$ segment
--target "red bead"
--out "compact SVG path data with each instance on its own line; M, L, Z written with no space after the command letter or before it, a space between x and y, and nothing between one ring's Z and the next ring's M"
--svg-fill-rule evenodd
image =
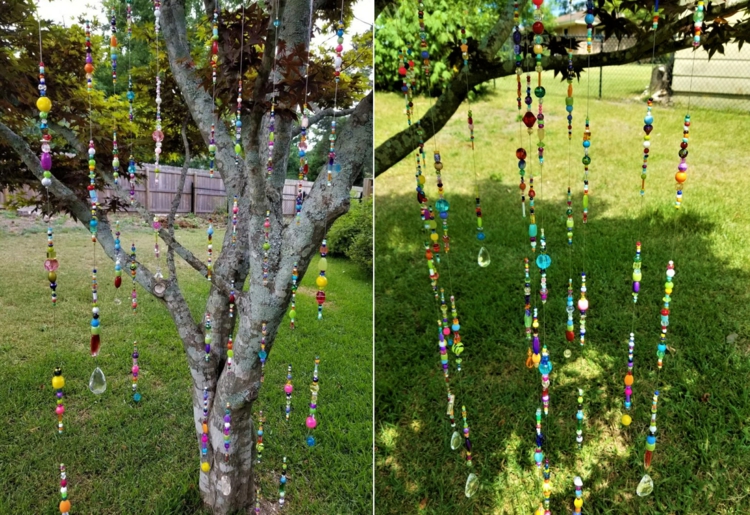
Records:
M122 277L120 276L116 276L114 280L114 284L115 288L119 288L121 285L122 281Z
M316 294L316 300L319 305L321 305L325 302L326 298L325 292L321 291L318 291Z
M525 149L521 148L518 148L516 151L516 156L519 160L524 159L525 159L527 155Z
M211 47L212 54L218 54L218 41L213 41L212 44L212 49Z
M407 71L405 67L401 66L398 70L399 75L404 76L406 75Z
M532 25L532 29L534 33L538 35L542 34L544 30L544 26L542 22L538 21L537 21Z
M527 127L528 128L532 128L534 125L536 121L536 117L532 112L528 111L527 111L525 115L523 117L523 122Z
M575 339L575 335L574 332L570 331L566 331L566 340L570 342L571 342Z

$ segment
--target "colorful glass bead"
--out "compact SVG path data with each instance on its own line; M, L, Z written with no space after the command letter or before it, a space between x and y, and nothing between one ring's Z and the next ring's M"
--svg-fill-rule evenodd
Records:
M211 217L209 219L209 224L207 230L207 273L206 277L211 282L213 270L212 255L213 254L212 241L214 230Z
M137 347L137 342L133 342L132 365L131 371L132 375L132 385L133 399L136 403L141 401L141 394L137 390L140 369L138 360L139 354Z
M589 302L586 296L587 289L586 288L586 276L585 272L581 272L581 281L580 296L577 307L580 313L580 330L579 328L580 342L581 346L585 345L586 328L585 324L586 320L586 314L589 307Z
M71 503L68 497L68 483L66 471L66 468L64 464L60 464L59 471L60 469L60 490L61 500L59 504L59 510L62 515L69 515L71 508Z
M264 444L263 440L264 432L263 425L265 421L265 418L262 411L260 411L258 417L259 422L257 432L256 448L257 454L257 463L261 463L262 459L262 455L264 448Z
M287 421L290 419L291 409L291 399L293 391L292 376L292 366L290 363L288 366L285 387L284 385L284 390L286 397L285 418Z
M213 336L211 318L210 314L206 311L205 318L205 322L204 326L205 330L204 335L204 350L205 354L204 358L207 363L210 360L211 346Z
M666 341L667 331L669 324L669 320L671 297L673 291L674 285L673 279L675 274L674 264L673 261L669 261L666 272L665 287L665 294L663 298L663 307L660 313L661 321L661 328L660 339L657 348L657 365L660 370L663 365L663 359L666 353L667 348Z
M201 455L201 463L200 467L202 472L207 474L210 470L211 466L208 460L208 446L209 430L208 426L209 416L209 394L208 387L204 387L203 392L202 415Z
M230 402L226 404L224 419L223 417L223 436L225 453L224 454L225 458L225 462L229 462L229 452L231 441L231 434L230 436L231 428L231 407Z
M266 211L266 215L263 226L264 228L263 258L262 268L263 284L265 287L268 283L269 269L270 268L269 259L269 252L271 247L270 240L270 211Z
M581 159L584 166L583 189L583 197L582 201L583 215L582 219L584 224L588 222L589 202L589 165L591 161L589 154L589 150L591 143L591 133L590 128L589 119L587 116L585 123L585 128L583 136L583 141L584 157Z
M267 330L267 325L264 321L261 326L261 349L258 354L261 365L261 376L260 380L262 384L264 381L264 370L267 358L266 344Z
M318 320L322 319L323 307L326 297L325 289L328 283L326 274L327 270L327 241L324 237L320 247L320 258L318 262L319 275L316 279L316 285L318 286L318 290L316 294L316 299L318 306Z
M646 448L644 456L644 465L647 470L650 467L653 455L654 449L655 451L657 426L656 427L657 412L659 391L657 389L654 393L652 402L651 415L651 422L648 430L649 432L646 438Z
M297 265L298 264L294 263L292 272L291 299L289 312L290 324L291 329L295 329L296 315L296 295L298 288L298 278L299 278Z
M55 367L52 380L52 388L55 390L56 404L55 412L57 416L57 430L59 434L63 433L64 427L63 420L63 416L65 409L63 402L63 389L65 385L65 380L60 367Z
M583 440L583 426L584 422L583 399L583 390L578 388L578 395L577 400L578 404L578 408L576 416L577 423L576 434L576 440L579 450L582 446Z

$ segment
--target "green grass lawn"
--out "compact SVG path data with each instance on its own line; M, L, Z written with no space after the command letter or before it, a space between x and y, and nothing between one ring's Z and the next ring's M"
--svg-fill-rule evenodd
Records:
M545 229L552 266L548 272L549 300L539 316L553 365L550 416L544 423L552 475L551 513L571 513L575 474L584 478L584 514L649 514L750 513L750 487L746 479L750 462L750 310L748 306L750 270L750 215L746 201L750 180L745 168L750 152L741 139L750 127L750 115L693 109L684 209L674 210L674 184L684 111L656 106L647 191L643 204L638 198L645 104L594 100L590 101L592 145L590 220L585 232L586 263L583 256L581 141L586 110L586 80L575 84L574 141L568 146L564 106L565 85L547 74L545 103L546 141L544 178L535 179L538 224ZM470 500L463 495L468 470L463 455L449 448L451 429L445 413L445 388L439 363L435 323L439 313L432 298L422 244L425 240L414 190L414 159L410 156L376 180L376 494L378 513L483 514L530 514L542 499L542 479L534 463L535 411L540 405L540 373L525 367L527 347L523 322L523 257L530 257L528 218L522 220L515 149L519 146L514 77L502 80L473 106L476 143L476 166L491 265L483 269L476 264L480 245L475 236L474 182L464 104L438 136L446 195L450 203L451 254L439 265L440 285L456 296L465 350L461 374L450 364L460 426L460 404L466 404L480 489ZM656 358L665 270L669 259L675 259L676 273L668 338L670 349L659 382L658 441L650 473L655 483L654 493L641 499L634 492L644 472L643 457L653 391L657 387ZM565 342L567 278L573 275L576 300L583 266L588 274L587 346ZM376 145L406 126L402 98L394 93L376 95ZM634 326L636 337L632 426L621 427L628 336ZM643 243L643 282L634 317L630 287L636 238ZM574 193L575 233L572 255L565 239L565 192L570 179ZM586 420L583 449L578 452L575 440L576 389L584 388ZM426 192L433 201L437 197L434 172L428 163ZM532 287L539 290L539 270L532 264ZM418 117L426 111L427 100L418 100ZM529 165L538 173L536 155L530 151ZM535 148L536 132L531 146L524 130L523 147ZM434 142L426 143L430 162Z
M5 213L0 222L0 311L5 329L0 346L0 409L6 424L0 449L0 476L6 492L0 498L0 514L59 514L59 462L67 464L72 513L103 514L147 513L170 514L203 513L198 490L199 463L189 391L190 379L181 344L167 311L139 287L139 312L133 316L129 305L130 277L123 277L122 305L114 304L113 265L99 253L99 287L102 316L102 351L96 362L88 353L91 241L82 227L59 226L54 239L60 263L57 308L50 305L48 282L42 268L46 244L46 226ZM372 280L345 259L329 259L329 285L324 322L316 321L314 273L304 277L298 297L298 329L292 332L284 322L266 368L266 380L254 410L263 409L267 415L264 459L259 468L263 498L277 502L282 456L288 456L287 510L296 514L364 513L371 508L372 372ZM314 356L321 357L317 445L308 449L304 421L307 414ZM179 280L196 316L201 313L210 284L183 264ZM153 266L153 235L141 224L122 223L123 249L135 238L139 258ZM50 384L53 368L62 363L65 379L65 434L57 436L54 394ZM134 339L139 341L142 403L133 405L130 390L130 355ZM206 255L204 229L178 229L177 237L201 258ZM283 387L288 363L294 366L293 420L289 425L282 420L285 402ZM108 379L107 391L99 398L88 391L88 378L98 363ZM223 229L214 239L222 242Z

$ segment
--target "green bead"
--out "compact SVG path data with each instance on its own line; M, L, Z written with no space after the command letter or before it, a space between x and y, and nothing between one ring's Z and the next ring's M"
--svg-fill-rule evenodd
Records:
M588 208L589 203L588 199L588 195L584 195L586 196L583 196L583 208L586 209Z
M477 227L481 228L483 227L483 223L481 218L479 217L477 217Z
M269 250L270 248L270 243L266 242L264 242L263 247L264 250Z
M236 154L240 154L241 152L241 145L239 144L235 144L234 149Z
M582 163L585 165L589 165L591 162L591 158L587 155L582 158Z
M651 444L647 443L646 446L646 450L653 451L655 450L655 444Z
M231 358L232 357L234 356L234 351L232 350L227 350L227 356Z
M296 317L296 311L297 310L293 309L289 311L289 315L290 319L295 319Z
M96 162L94 159L89 159L88 164L91 166L95 166Z
M538 98L542 98L545 96L546 92L545 88L541 86L537 86L534 91L535 96Z
M216 152L216 148L217 148L215 144L210 144L209 147L209 152Z
M574 104L574 100L573 97L566 97L565 102L567 106L571 106Z
M99 335L100 333L100 326L96 326L98 327L91 327L91 334L94 335Z
M574 220L572 219L568 219L566 222L566 227L572 229L574 226Z

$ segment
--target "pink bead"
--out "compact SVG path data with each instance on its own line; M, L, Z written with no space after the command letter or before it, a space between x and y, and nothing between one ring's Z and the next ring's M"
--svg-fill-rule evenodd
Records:
M66 479L62 479L60 483L61 487L66 487L67 485L67 481Z
M291 394L293 391L293 385L289 384L287 384L286 386L285 384L284 390L286 394Z
M629 396L632 395L632 388L630 386L626 386L625 390L625 394Z
M306 420L306 426L311 429L315 428L317 426L317 422L315 418L311 416L308 416Z
M265 223L264 221L264 227L269 228L270 226L270 222L266 221Z
M208 436L205 434L203 434L201 438L201 439L203 443L207 443L208 439Z
M580 299L578 302L578 307L580 311L585 311L588 309L589 305L588 300L586 299Z
M40 161L42 169L46 171L50 170L52 166L52 161L51 154L47 153L42 153Z
M65 409L63 405L58 405L55 411L57 415L62 415L65 411Z
M53 260L45 260L44 266L47 271L53 271L57 270L59 265L56 259L51 259Z
M152 134L152 138L155 142L159 142L163 141L164 137L164 136L163 132L159 130L155 130Z
M132 367L132 372L133 374L137 374L139 371L139 366L136 365Z
M451 331L449 327L445 327L444 329L443 327L443 334L445 335L449 335Z
M337 53L339 53L343 51L343 47L340 43L339 45L337 45L335 49Z

